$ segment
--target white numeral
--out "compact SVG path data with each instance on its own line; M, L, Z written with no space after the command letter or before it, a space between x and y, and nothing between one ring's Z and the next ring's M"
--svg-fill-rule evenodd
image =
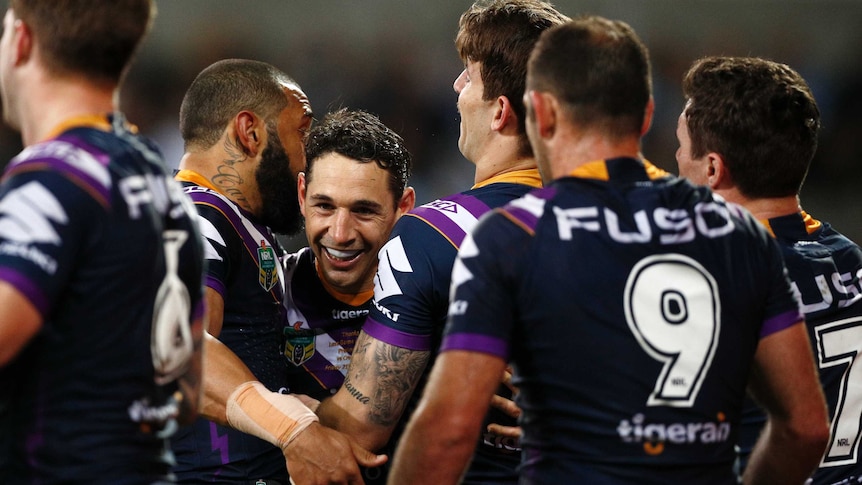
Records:
M646 405L653 406L689 407L693 405L714 356L720 330L720 305L717 285L713 277L696 261L686 256L675 254L650 256L642 260L632 269L627 282L624 297L627 323L642 348L654 359L665 363Z
M827 467L857 463L860 438L862 431L862 366L853 364L858 362L858 357L862 349L862 318L858 317L815 326L816 348L818 359L818 364L821 369L839 365L846 365L842 379L836 407L833 415L830 442L820 466Z

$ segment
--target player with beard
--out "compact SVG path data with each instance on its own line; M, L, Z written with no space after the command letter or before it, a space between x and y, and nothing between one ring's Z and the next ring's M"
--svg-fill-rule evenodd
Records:
M285 254L274 233L294 233L301 225L295 177L305 166L304 143L313 120L308 98L293 79L267 63L234 59L214 63L199 74L186 93L180 111L180 126L186 150L176 176L197 207L207 263L206 294L211 338L206 338L204 391L207 399L201 414L214 421L202 419L176 435L172 443L177 463L173 470L181 483L288 483L285 459L296 482L323 479L333 483L360 477L348 439L317 424L315 415L293 396L277 393L288 388L280 348L285 324L283 258ZM274 431L279 447L245 432L256 430L246 410L263 406L283 414L282 428Z

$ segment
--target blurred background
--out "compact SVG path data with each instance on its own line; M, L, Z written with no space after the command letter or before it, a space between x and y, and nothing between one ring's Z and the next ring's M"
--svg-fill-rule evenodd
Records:
M122 105L130 120L161 145L169 164L176 165L183 152L178 130L178 113L183 93L198 72L216 60L233 56L268 61L293 76L307 93L317 116L341 107L360 108L376 113L385 123L403 136L415 159L412 185L417 189L417 205L472 186L473 168L457 151L458 120L452 83L462 68L453 43L460 14L473 2L464 0L157 0L159 12L154 26L122 90ZM691 61L703 55L754 55L789 64L808 80L822 111L823 125L819 149L802 194L803 207L817 218L827 221L859 243L862 238L862 0L559 0L552 3L565 14L591 13L628 21L646 43L652 56L656 117L644 144L644 154L654 163L675 173L676 119L684 104L679 83ZM0 128L0 163L4 163L21 149L17 134ZM288 246L304 245L304 236L289 240Z

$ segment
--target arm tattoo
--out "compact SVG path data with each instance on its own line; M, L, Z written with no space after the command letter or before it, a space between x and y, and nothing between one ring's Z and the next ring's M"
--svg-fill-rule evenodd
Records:
M377 384L373 397L370 402L370 419L377 424L388 426L395 424L400 417L428 362L430 352L405 349L380 342L376 348L373 361Z

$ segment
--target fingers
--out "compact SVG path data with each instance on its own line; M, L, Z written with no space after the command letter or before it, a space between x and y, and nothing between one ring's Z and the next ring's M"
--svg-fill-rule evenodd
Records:
M491 433L501 436L506 437L517 439L521 439L521 428L518 426L505 426L497 424L492 423L487 426L487 430Z
M498 395L494 395L491 400L490 406L497 409L509 416L517 419L521 414L521 409L516 405L514 401L510 400Z
M503 372L503 376L501 382L505 385L512 391L513 395L518 392L517 388L512 384L512 376L513 370L511 366L507 366Z
M359 465L366 467L376 467L385 464L388 460L388 456L384 454L378 455L370 452L351 439L349 441L354 457Z
M303 404L311 410L311 411L316 412L319 405L320 401L309 396L301 394L293 394L296 398L300 400Z

